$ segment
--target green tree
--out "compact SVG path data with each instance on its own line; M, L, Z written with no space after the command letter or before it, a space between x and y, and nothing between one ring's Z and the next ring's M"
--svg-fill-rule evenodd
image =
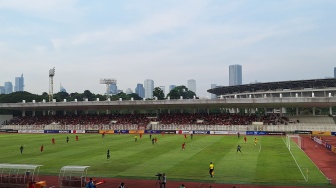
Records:
M121 98L123 100L127 100L128 98L126 94L122 92L119 93L115 95L110 96L111 101L117 101Z
M155 87L153 92L153 96L156 97L157 97L158 100L163 100L164 99L164 95L163 90L159 87Z
M196 94L192 91L188 90L188 88L186 86L182 85L183 86L178 86L176 87L167 94L167 96L168 96L172 99L180 99L180 98L182 95L183 99L193 99Z
M38 102L38 101L42 101L42 96L41 96L24 91L19 91L21 92L14 92L10 94L4 94L0 95L0 102L3 103L19 103L23 101L24 99L27 102L32 102L34 100Z
M144 98L141 98L138 94L134 93L128 95L130 99L133 98L135 100L141 100Z
M99 98L99 101L105 101L106 100L106 96L105 95L97 94L96 93L95 98Z
M47 101L49 100L49 96L47 92L43 92L41 96L42 96L42 100L45 99L43 100Z
M97 99L94 99L94 94L89 91L90 90L85 90L83 94L83 97L87 99L89 100L87 101L92 101Z
M60 92L53 95L54 100L55 99L59 102L65 100L63 99L67 99L67 102L69 100L70 96L67 92Z
M70 96L69 101L75 101L73 100L77 99L77 101L83 101L83 94L82 94L75 92L76 93L71 93Z
M10 94L0 94L0 103L20 103L24 100L27 102L32 102L34 99L37 103L38 102L43 100L43 97L38 95L29 93L30 92L22 91L19 92L15 92ZM17 116L21 115L21 113L20 111L12 110L0 110L0 114L14 114L12 115Z

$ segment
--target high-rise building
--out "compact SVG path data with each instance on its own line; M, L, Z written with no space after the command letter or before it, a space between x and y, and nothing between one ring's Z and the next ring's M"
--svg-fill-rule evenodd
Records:
M22 77L15 77L15 82L14 91L16 92L20 91L24 91L24 78L22 73L21 76Z
M164 96L166 96L165 91L165 86L159 86L159 87L163 92Z
M211 94L211 99L216 99L217 97L217 95L215 94ZM213 89L217 87L217 85L215 84L211 84L211 89Z
M133 93L133 92L129 87L127 90L126 88L126 93L124 94L128 95Z
M145 96L145 90L143 84L138 83L135 89L135 93L138 94L139 97L144 98Z
M177 85L170 85L169 88L169 94L170 92L170 91L174 89L176 86Z
M336 67L334 67L334 78L336 78Z
M5 94L9 94L13 92L13 87L12 82L8 81L9 82L5 82L4 85L5 90Z
M110 89L110 93L111 95L115 95L119 93L116 83L113 83L109 85Z
M146 79L144 82L145 96L146 99L152 99L153 97L154 85L154 81L150 79Z
M0 94L5 94L5 90L4 86L0 86Z
M187 81L187 88L191 91L193 91L196 95L196 81L193 79L191 79Z
M242 66L237 64L233 65L230 65L229 68L229 86L240 85L242 85Z
M60 83L60 92L66 92L66 90Z

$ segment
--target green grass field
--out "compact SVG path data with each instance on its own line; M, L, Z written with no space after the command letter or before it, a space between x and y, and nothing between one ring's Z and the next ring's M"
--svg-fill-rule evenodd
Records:
M143 135L142 139L138 138L138 142L134 142L134 135L119 135L107 134L104 139L98 134L79 134L79 141L75 141L75 135L67 134L0 134L0 163L27 164L38 164L43 165L40 169L40 174L57 176L62 166L71 165L85 165L90 166L87 176L98 177L112 177L156 179L156 174L165 172L169 180L224 183L268 185L299 185L304 186L327 185L326 179L317 168L302 151L292 145L292 152L297 162L293 158L286 146L284 137L258 136L259 142L255 146L253 142L254 136L248 136L245 144L242 136L239 140L237 136L219 135L195 135L192 141L189 136L185 141L182 135L155 135L158 139L158 144L152 145L148 135ZM215 166L215 177L211 179L208 173L209 164L212 160ZM242 146L242 153L236 153L237 143ZM105 155L108 148L111 152L111 157L108 161ZM24 154L20 155L20 145L25 145ZM181 151L181 144L186 141L186 149ZM43 143L45 152L40 153L40 147ZM52 145L51 140L54 136L56 144ZM69 143L65 143L67 135L70 139Z

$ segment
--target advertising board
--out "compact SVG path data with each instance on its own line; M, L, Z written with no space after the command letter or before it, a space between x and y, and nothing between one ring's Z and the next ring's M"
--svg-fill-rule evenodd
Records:
M85 133L99 133L99 130L85 130Z

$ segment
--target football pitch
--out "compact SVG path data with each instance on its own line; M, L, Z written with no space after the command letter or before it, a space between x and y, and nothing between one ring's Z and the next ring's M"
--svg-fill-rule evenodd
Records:
M286 137L280 136L247 136L247 143L244 142L243 135L238 139L236 135L194 135L192 140L188 134L187 140L181 135L151 135L158 138L157 144L152 144L148 134L144 134L136 143L133 134L107 134L104 138L99 134L0 134L0 163L27 164L36 164L43 165L40 169L40 175L58 175L62 166L71 165L78 165L89 166L87 177L110 177L142 179L156 179L156 173L166 173L168 180L223 183L269 185L286 185L317 186L326 185L326 178L309 158L293 142L289 151L286 145ZM212 179L208 171L210 161L215 165L215 173ZM235 151L240 143L242 153ZM19 147L24 146L23 154L21 156ZM106 152L110 150L110 159L107 159ZM255 137L259 140L256 146L253 141ZM44 151L40 152L40 145L44 145ZM181 146L185 141L186 146L183 151ZM75 135L79 135L79 141L75 140ZM50 141L55 137L55 145ZM65 142L68 135L69 143Z

